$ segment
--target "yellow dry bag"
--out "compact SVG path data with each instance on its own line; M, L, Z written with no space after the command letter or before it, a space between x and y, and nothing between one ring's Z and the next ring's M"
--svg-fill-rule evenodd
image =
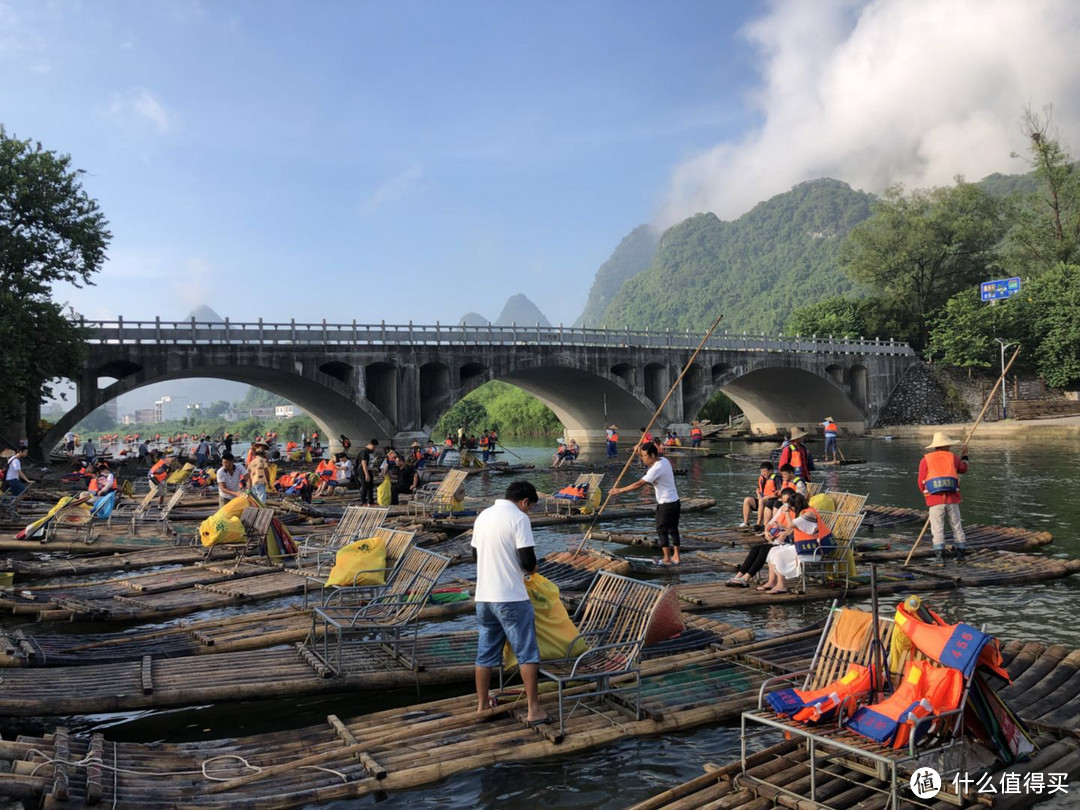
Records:
M380 536L356 540L346 545L337 552L334 565L326 582L326 586L379 585L385 584L386 550L385 540Z
M578 632L559 596L559 589L555 584L538 573L525 576L525 585L534 610L534 619L537 642L541 660L550 660L580 655L588 649L588 645L581 639L577 638ZM516 656L508 643L503 648L503 664L507 667L517 665Z

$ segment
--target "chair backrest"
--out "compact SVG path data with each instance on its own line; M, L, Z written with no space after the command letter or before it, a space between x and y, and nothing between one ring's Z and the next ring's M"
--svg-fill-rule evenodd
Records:
M654 612L666 589L662 586L638 580L601 570L597 572L583 600L575 614L574 621L580 634L597 633L589 639L592 646L638 641L643 641Z
M157 485L153 482L150 482L150 487L147 493L137 505L135 511L139 513L143 513L147 511L158 493Z
M838 544L842 541L849 541L853 540L862 523L865 516L863 513L844 513L819 510L818 513L829 528Z
M4 507L13 513L17 512L18 507L26 497L36 483L33 481L25 486L23 491L16 496L12 496L5 493L3 496Z
M825 492L833 499L835 506L835 511L839 513L847 513L851 514L863 512L868 495L858 495L851 493L832 491Z
M379 616L385 621L389 620L398 623L407 623L418 617L436 583L451 562L450 558L412 545L401 561L389 575L386 584L369 603L364 612L367 618Z
M834 604L829 613L828 619L804 685L804 689L819 689L842 677L852 663L868 666L872 663L871 657L874 640L872 616L870 612L838 607ZM879 626L883 645L882 660L888 661L889 640L893 625L892 620L879 618Z
M331 536L331 546L342 546L356 538L373 536L376 528L381 526L389 512L389 508L360 505L352 505L347 507L341 520L334 529Z
M162 518L166 518L178 504L185 494L189 482L185 481L177 485L176 489L165 506L161 513Z
M245 531L245 535L249 543L260 542L265 539L274 516L274 509L249 506L243 509L240 519Z
M377 527L370 536L379 537L383 539L386 545L386 554L387 566L390 567L391 563L395 563L403 558L411 546L416 532L391 529L384 527Z
M450 469L431 496L429 501L434 505L449 505L457 491L461 487L468 475L465 470L455 469Z
M824 484L819 482L809 482L806 484L807 490L807 497L810 498L824 491Z

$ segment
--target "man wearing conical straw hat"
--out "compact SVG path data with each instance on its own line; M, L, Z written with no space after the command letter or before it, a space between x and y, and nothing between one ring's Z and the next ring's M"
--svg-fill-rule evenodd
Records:
M803 442L803 438L807 435L805 430L797 426L792 428L790 439L790 443L783 447L778 465L780 467L790 464L794 471L795 476L807 482L811 481L810 472L810 454Z
M938 430L926 449L931 450L922 459L919 467L918 484L929 510L929 516L932 533L935 561L944 564L945 520L947 516L953 532L953 548L956 559L963 560L966 554L966 538L962 525L959 505L962 500L960 493L959 476L968 470L966 448L961 448L961 455L954 454L950 448L958 442Z

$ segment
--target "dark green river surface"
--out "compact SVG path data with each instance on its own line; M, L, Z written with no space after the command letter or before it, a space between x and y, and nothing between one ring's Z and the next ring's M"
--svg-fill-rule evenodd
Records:
M706 761L727 762L738 756L738 730L732 727L706 727L661 738L631 739L581 753L534 762L508 764L465 773L421 789L392 795L378 803L384 808L427 807L454 808L622 808L684 780L700 775ZM1080 497L1080 469L1075 441L1037 441L976 441L970 449L971 470L962 480L964 523L996 523L1052 532L1055 542L1040 553L1069 557L1080 556ZM330 711L344 717L469 691L460 685L418 694L414 691L230 704L178 711L80 718L68 724L76 729L103 729L108 739L140 741L208 739L323 723ZM1080 646L1080 577L1046 583L931 594L929 604L949 620L983 624L992 634ZM847 440L840 447L848 458L868 458L869 464L819 469L814 480L824 480L830 489L869 494L869 504L922 507L915 480L922 449L917 441ZM719 457L690 461L687 475L676 478L681 497L706 496L717 499L716 509L682 516L683 530L737 524L741 498L754 490L756 465ZM760 638L805 626L823 617L824 603L720 611L714 617L736 625L752 627ZM545 492L567 485L576 473L550 470L550 448L512 445L508 448L538 468L521 474ZM577 545L585 526L536 530L539 554ZM471 476L467 486L472 496L498 496L514 476ZM715 449L764 457L772 444L714 443ZM617 531L650 532L651 519L602 524ZM472 627L472 617L466 616L436 626L439 631ZM373 805L375 796L333 807ZM469 565L452 569L454 576L473 576ZM915 536L922 525L908 525L902 530ZM641 476L641 467L632 468L626 481ZM605 493L617 473L611 471L604 482ZM513 462L518 460L508 453L499 458ZM619 500L639 500L640 492ZM820 454L820 442L810 448Z

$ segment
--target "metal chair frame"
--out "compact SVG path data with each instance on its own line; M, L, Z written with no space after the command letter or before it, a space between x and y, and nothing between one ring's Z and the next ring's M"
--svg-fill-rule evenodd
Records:
M313 609L311 631L303 647L338 677L346 673L345 649L347 644L379 646L407 668L414 669L420 614L437 582L451 561L448 557L413 546L391 573L385 585L380 587L361 605L334 605L346 595L359 596L358 589L340 589L331 594L324 605ZM406 655L407 636L411 632L411 644ZM318 628L321 623L323 632L319 638Z
M20 518L18 510L20 505L37 482L34 481L26 485L25 489L19 495L12 495L8 492L0 493L0 508L6 512L8 519L14 521Z
M390 510L386 507L376 507L364 505L350 505L346 509L341 519L332 531L315 533L301 539L297 545L296 561L297 567L303 569L308 558L314 558L316 570L313 575L317 576L321 574L323 562L328 556L331 560L336 551L353 541L362 537L374 536L376 529L382 525Z
M973 676L965 678L963 691L958 709L927 716L917 721L911 731L908 746L901 750L878 744L845 728L843 712L828 726L810 726L780 717L765 707L765 691L781 683L793 683L803 677L802 689L820 689L844 673L847 663L859 663L869 667L873 662L872 643L874 635L870 630L857 654L846 653L833 646L829 635L841 610L834 601L809 669L772 677L763 682L759 690L758 709L741 714L741 731L742 779L761 782L800 800L806 799L778 785L773 785L764 778L747 774L748 724L756 724L785 733L788 738L800 738L806 746L810 771L809 798L816 806L829 807L817 800L817 774L826 762L837 760L847 767L888 783L888 808L900 807L900 773L914 765L925 765L929 756L937 755L937 769L941 775L943 787L948 784L950 775L967 770L964 743L964 713ZM894 686L898 684L909 660L926 658L912 647L898 662L898 670L888 670ZM882 642L887 651L895 626L894 619L877 617ZM943 789L935 799L962 805L962 797ZM928 724L933 732L919 743L916 731ZM960 756L951 762L945 759L956 748ZM904 797L905 802L919 802L913 797ZM881 655L888 667L888 652ZM822 751L833 752L825 755L819 760Z
M800 563L799 588L805 594L810 576L820 576L825 582L842 579L845 593L850 582L848 559L853 550L854 538L864 519L864 514L846 514L821 510L818 513L831 531L836 545L828 548L816 548L812 554L800 554L798 558Z
M468 476L466 470L450 469L442 480L434 487L425 485L414 492L408 503L408 514L413 515L425 515L443 509L449 510L455 493L463 484Z

